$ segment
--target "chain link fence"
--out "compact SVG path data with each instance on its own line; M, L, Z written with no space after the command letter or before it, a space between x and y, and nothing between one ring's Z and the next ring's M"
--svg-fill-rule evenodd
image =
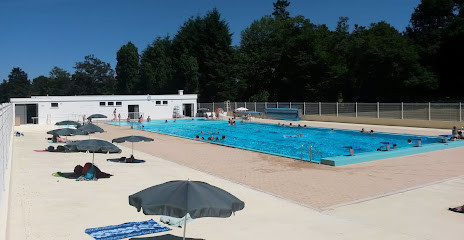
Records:
M301 109L304 115L336 116L337 117L353 117L372 118L395 119L423 120L438 121L462 121L464 111L461 103L359 103L303 102L218 102L214 103L198 103L198 108L206 108L213 112L217 108L221 108L225 111L233 111L234 109L243 107L251 111L260 112L264 113L266 108L294 108Z
M9 167L8 165L11 155L11 146L13 131L14 116L13 105L10 103L0 104L0 162L1 166L0 173L0 183L1 187L0 194L0 205L3 204L1 201L3 199L3 195L6 189L6 172Z

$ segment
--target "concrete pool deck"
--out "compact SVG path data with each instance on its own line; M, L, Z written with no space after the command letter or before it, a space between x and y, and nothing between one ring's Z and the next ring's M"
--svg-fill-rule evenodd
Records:
M134 156L147 162L140 164L125 164L109 162L105 159L130 155L130 143L120 144L122 154L95 154L96 163L103 171L114 174L112 178L91 182L79 182L50 176L55 171L72 171L75 165L91 161L91 155L83 153L62 153L34 152L33 149L43 149L49 145L45 139L45 131L52 126L39 126L35 125L16 128L25 133L24 137L14 138L7 239L92 239L83 232L85 228L118 224L126 222L153 219L159 222L159 216L145 216L127 204L127 196L152 185L175 179L188 179L204 181L227 190L245 202L245 209L226 219L211 218L197 219L187 228L187 236L208 239L433 239L462 239L464 215L451 212L446 208L464 204L464 162L461 157L464 153L463 147L338 167L322 166L292 159L221 146L122 127L101 125L107 132L92 136L109 140L119 136L140 135L154 137L155 142L134 144ZM431 135L447 134L450 130L396 128L392 132ZM309 124L349 129L360 129L355 125L309 122ZM166 234L182 235L182 229L177 229L148 236L158 236ZM380 126L374 126L375 131L382 131Z

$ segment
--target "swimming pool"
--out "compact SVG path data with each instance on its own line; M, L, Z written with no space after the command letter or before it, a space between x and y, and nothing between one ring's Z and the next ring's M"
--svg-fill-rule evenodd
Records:
M301 127L295 126L291 128L287 125L286 127L278 126L274 124L258 123L240 123L238 120L235 126L230 126L227 121L213 121L201 119L179 119L175 122L169 119L167 124L164 120L157 120L140 124L133 124L133 128L140 129L144 126L144 130L159 133L187 138L195 139L197 135L206 139L212 135L214 139L218 136L219 140L207 141L208 142L287 157L298 159L309 160L310 156L308 149L311 146L315 147L321 154L321 155L314 151L312 157L313 162L321 162L321 158L326 159L339 156L345 156L349 154L349 150L343 147L352 145L355 149L355 154L359 155L370 152L376 152L379 147L385 148L383 142L395 143L398 147L395 151L402 149L414 148L415 144L409 144L407 139L420 139L424 147L430 144L435 144L441 141L439 137L383 133L377 132L373 134L365 133L363 134L358 131L337 129L332 130L327 128L309 127ZM128 126L128 123L120 123L123 126ZM224 140L221 140L222 136L226 136ZM111 123L109 124L118 125L119 123Z

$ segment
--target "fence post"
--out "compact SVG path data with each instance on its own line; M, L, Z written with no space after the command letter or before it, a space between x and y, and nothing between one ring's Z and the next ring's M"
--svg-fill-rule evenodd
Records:
M319 102L319 116L321 116L321 102Z
M198 103L198 108L200 108L200 103Z
M214 107L214 101L212 104L212 110L210 110L214 112L215 108Z
M265 109L267 109L267 102L265 102Z
M244 106L246 109L246 102L244 102Z
M276 102L276 108L279 108L278 102Z
M357 111L358 107L357 106L357 102L355 102L355 115L356 119L358 116L358 112Z
M403 106L403 102L401 102L401 119L404 119L404 113L403 108L404 110Z
M431 118L431 104L429 101L428 108L428 119L430 122Z
M339 114L339 105L338 104L340 103L336 102L336 115L338 118Z
M237 102L234 102L235 107L234 110L237 109Z
M291 102L289 102L289 108L292 108Z
M459 120L461 123L462 119L462 106L460 101L459 106Z
M303 115L307 115L306 114L305 108L306 110L305 102L303 102Z
M379 110L380 112L379 103L380 102L377 102L377 116L378 120L380 117Z
M257 109L256 102L254 102L254 110L256 113Z

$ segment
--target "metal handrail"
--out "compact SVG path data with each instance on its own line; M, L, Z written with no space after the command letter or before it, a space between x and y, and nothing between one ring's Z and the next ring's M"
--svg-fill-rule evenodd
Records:
M301 144L300 151L300 160L303 160L303 148L307 150L308 150L309 154L309 162L312 163L313 157L313 150L314 150L319 154L321 159L322 159L322 155L318 149L314 146L309 146L309 147L303 144L302 146Z
M313 149L320 155L320 159L322 159L322 155L318 149L314 146L310 146L311 158L312 158L312 151L311 150Z

